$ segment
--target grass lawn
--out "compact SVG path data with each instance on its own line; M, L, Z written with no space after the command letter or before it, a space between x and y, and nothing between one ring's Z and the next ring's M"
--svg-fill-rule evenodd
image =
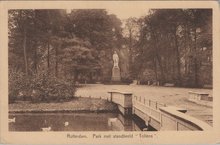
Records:
M212 114L213 110L212 107L209 107L201 105L191 102L187 100L188 94L189 91L204 92L208 93L212 96L212 89L197 89L187 88L167 87L154 86L140 85L112 85L94 84L88 85L90 84L82 86L82 87L77 89L76 96L87 97L91 96L93 98L100 98L100 97L104 98L109 96L108 91L113 90L117 90L130 92L137 96L141 96L151 100L160 102L165 104L183 108L187 109L187 114L188 114L206 122L210 124L211 124L213 116Z
M32 103L24 101L22 101L15 103L9 105L9 111L12 112L75 112L83 111L90 112L95 112L102 111L106 112L113 111L117 109L117 107L115 104L108 102L105 100L98 99L82 98L75 98L72 100L67 102L57 103L53 102L49 103Z

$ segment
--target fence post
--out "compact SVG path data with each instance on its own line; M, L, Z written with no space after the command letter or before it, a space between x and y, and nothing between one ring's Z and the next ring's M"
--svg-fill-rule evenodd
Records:
M149 100L149 108L151 105L151 100Z
M158 105L157 107L158 103L156 101L156 111L157 109Z
M145 103L145 97L144 99L144 105Z

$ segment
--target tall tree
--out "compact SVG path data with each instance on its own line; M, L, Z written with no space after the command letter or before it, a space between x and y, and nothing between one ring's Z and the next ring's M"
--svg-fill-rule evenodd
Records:
M140 52L149 52L147 56L145 53L143 53L138 56L144 58L140 61L147 60L144 63L149 65L143 65L146 69L154 69L155 75L160 81L165 82L172 82L179 86L184 85L198 87L202 83L200 78L204 78L205 75L202 74L200 70L206 68L211 65L202 65L205 56L209 58L212 50L212 34L211 30L212 20L211 21L212 14L210 9L156 9L150 11L148 15L144 18L144 25L141 30L140 34L140 38L138 44ZM151 59L148 59L145 57L150 55L155 56ZM153 64L154 68L151 68L149 64Z

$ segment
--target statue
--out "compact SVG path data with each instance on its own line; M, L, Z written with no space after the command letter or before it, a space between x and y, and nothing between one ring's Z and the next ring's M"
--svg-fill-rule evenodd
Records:
M112 76L112 82L120 82L121 80L120 70L119 65L119 57L117 53L116 52L115 50L113 56L113 61Z
M119 64L118 66L119 62L119 58L116 52L117 51L114 51L113 58L113 63L114 61L113 67L119 67Z

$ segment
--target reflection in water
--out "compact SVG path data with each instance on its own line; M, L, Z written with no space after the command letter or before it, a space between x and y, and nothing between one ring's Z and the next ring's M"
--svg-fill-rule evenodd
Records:
M11 114L10 113L9 118L16 118L16 122L13 122L9 123L9 130L12 131L129 131L142 130L137 124L141 122L136 122L130 118L124 118L121 114L115 113L31 113L21 114L15 113L17 114Z

